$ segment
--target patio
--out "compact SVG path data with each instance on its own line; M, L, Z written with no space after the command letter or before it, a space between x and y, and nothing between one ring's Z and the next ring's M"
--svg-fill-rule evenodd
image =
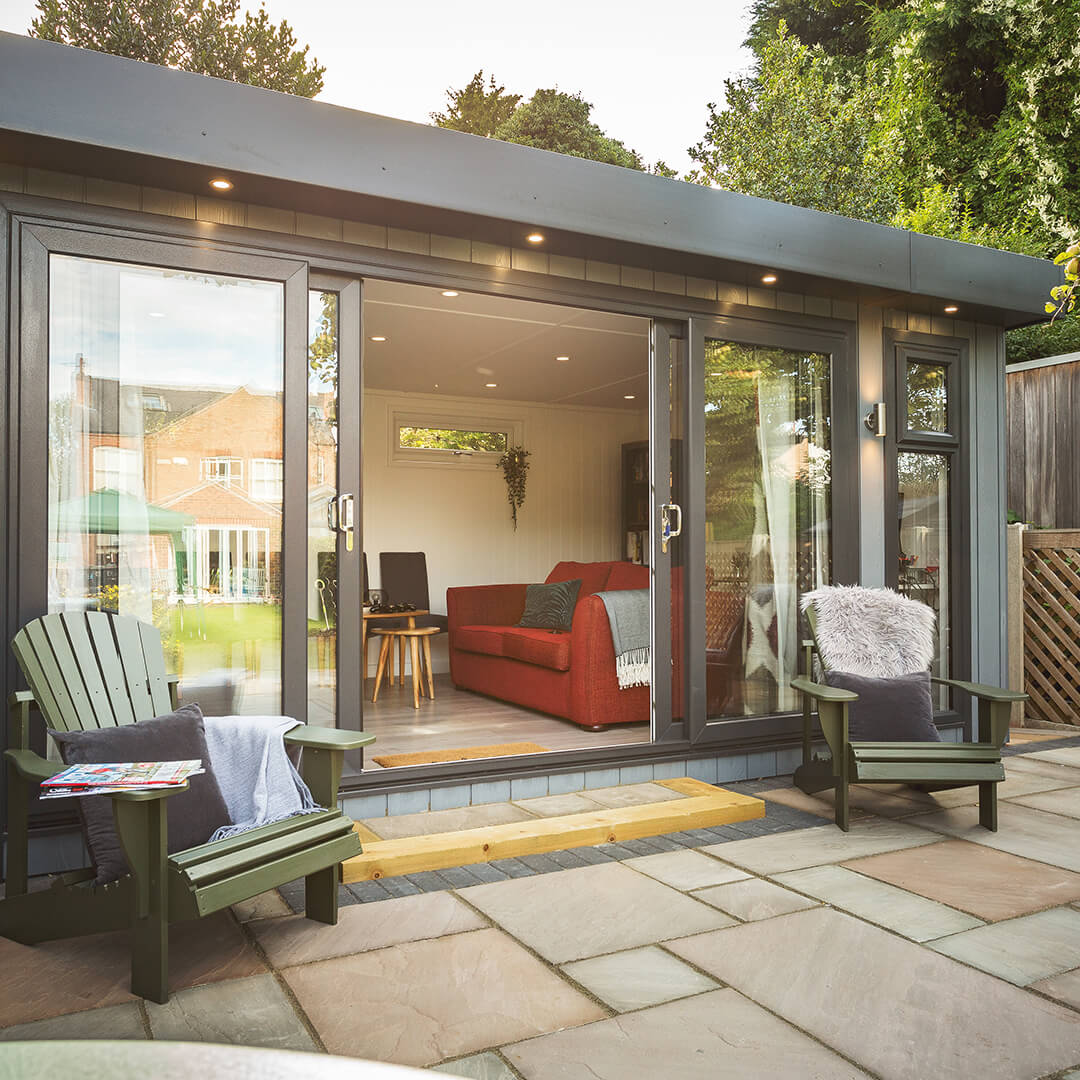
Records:
M423 1066L453 1075L484 1078L625 1077L648 1073L684 1077L1080 1077L1080 739L1018 732L1008 751L999 833L977 828L976 788L929 795L910 789L856 789L851 833L823 823L831 806L797 792L786 778L727 785L767 800L767 818L738 825L344 886L338 927L319 926L291 913L292 890L287 887L174 935L174 996L168 1005L145 1004L130 996L123 934L59 941L32 948L0 940L0 998L7 1002L0 1039L145 1038L222 1042L304 1050Z

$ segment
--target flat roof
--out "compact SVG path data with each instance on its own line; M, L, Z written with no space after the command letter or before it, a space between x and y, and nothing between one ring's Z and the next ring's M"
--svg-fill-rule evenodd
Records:
M695 257L769 267L888 292L945 299L994 312L1007 326L1040 321L1049 287L1060 282L1060 271L1047 261L914 233L545 151L367 113L312 100L12 34L0 32L0 155L91 175L120 175L132 182L168 187L170 176L187 181L220 170L248 180L237 185L237 196L252 202L268 201L287 190L321 192L329 204L399 210L405 223L439 211L477 223L509 222L511 236L535 226L565 238L581 237Z

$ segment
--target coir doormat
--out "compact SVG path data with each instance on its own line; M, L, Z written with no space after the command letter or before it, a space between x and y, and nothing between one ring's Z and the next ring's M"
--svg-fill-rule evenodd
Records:
M384 768L510 756L536 754L549 752L549 748L530 742L517 742L446 750L373 756L373 761Z

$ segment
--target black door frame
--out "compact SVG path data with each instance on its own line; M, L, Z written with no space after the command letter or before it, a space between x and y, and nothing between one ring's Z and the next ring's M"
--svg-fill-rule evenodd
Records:
M794 737L801 731L801 713L789 712L751 717L708 720L706 699L705 404L704 346L706 338L760 346L830 354L831 529L833 582L852 584L859 583L860 508L857 356L854 324L787 314L782 323L764 317L724 316L691 319L687 437L688 445L694 448L687 465L689 500L686 539L689 678L689 737L694 746L727 746L755 739Z

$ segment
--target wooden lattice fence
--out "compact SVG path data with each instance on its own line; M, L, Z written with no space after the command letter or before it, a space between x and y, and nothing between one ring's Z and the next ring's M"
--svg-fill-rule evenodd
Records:
M1052 723L1080 725L1080 530L1055 531L1025 530L1023 534L1024 673L1026 690L1030 698L1025 711L1030 715Z

